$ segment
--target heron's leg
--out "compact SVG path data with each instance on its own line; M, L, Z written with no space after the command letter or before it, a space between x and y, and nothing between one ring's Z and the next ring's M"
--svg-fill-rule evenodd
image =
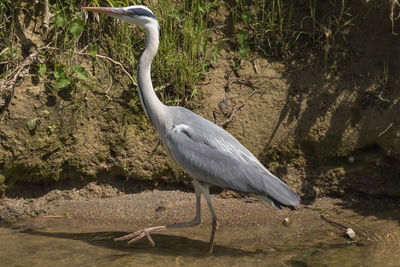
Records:
M196 213L195 217L192 221L174 224L173 224L166 226L166 230L167 229L182 227L189 227L200 224L201 222L201 195L202 191L198 184L196 180L193 181L196 197Z
M215 234L218 228L218 221L214 210L212 204L209 192L209 186L207 186L207 191L205 192L203 192L203 194L207 202L210 212L212 219L212 230L210 239L209 244L209 248L207 253L205 254L207 255L211 255L213 251L214 246L214 242Z
M150 233L163 230L182 227L189 227L197 225L201 223L201 195L202 191L200 185L195 182L194 181L194 185L196 197L196 214L195 218L191 221L179 223L163 226L159 226L151 227L128 234L118 238L113 239L116 241L121 241L131 239L127 242L129 244L138 240L146 236L149 241L154 248L155 243L151 237Z

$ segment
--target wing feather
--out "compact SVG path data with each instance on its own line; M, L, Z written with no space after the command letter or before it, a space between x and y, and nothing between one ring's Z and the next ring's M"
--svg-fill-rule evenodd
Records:
M221 128L202 118L201 125L197 124L195 128L184 124L175 124L167 134L166 141L166 145L171 155L182 167L188 174L199 180L222 187L255 194L262 195L270 199L272 203L278 202L276 206L280 204L288 206L296 206L299 202L299 197L280 180L272 174L242 145L231 135ZM213 135L209 134L211 126Z

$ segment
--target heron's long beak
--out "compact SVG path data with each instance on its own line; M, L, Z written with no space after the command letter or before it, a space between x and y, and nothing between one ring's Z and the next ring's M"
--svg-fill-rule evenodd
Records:
M82 7L83 10L88 11L105 14L110 16L119 17L125 14L125 10L122 8L103 7Z

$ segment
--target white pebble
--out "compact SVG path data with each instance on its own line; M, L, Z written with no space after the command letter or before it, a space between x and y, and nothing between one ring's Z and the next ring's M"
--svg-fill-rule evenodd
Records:
M289 218L284 218L283 222L282 222L284 226L288 226L290 222Z
M356 239L356 234L352 228L347 228L346 230L346 234L349 238L353 240Z

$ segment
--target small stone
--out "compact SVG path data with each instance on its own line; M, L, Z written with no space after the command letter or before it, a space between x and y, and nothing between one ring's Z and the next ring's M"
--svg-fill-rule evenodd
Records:
M355 159L355 157L353 156L349 156L348 159L349 164L350 163L354 163Z
M284 218L283 222L282 222L284 226L289 226L290 222L289 218Z
M229 107L229 103L227 98L226 98L223 100L218 104L221 109L227 109Z
M351 239L351 240L355 240L357 236L356 235L356 234L352 228L347 228L346 231L345 235Z
M161 205L162 206L158 206L155 210L155 212L164 212L166 209L166 207Z

